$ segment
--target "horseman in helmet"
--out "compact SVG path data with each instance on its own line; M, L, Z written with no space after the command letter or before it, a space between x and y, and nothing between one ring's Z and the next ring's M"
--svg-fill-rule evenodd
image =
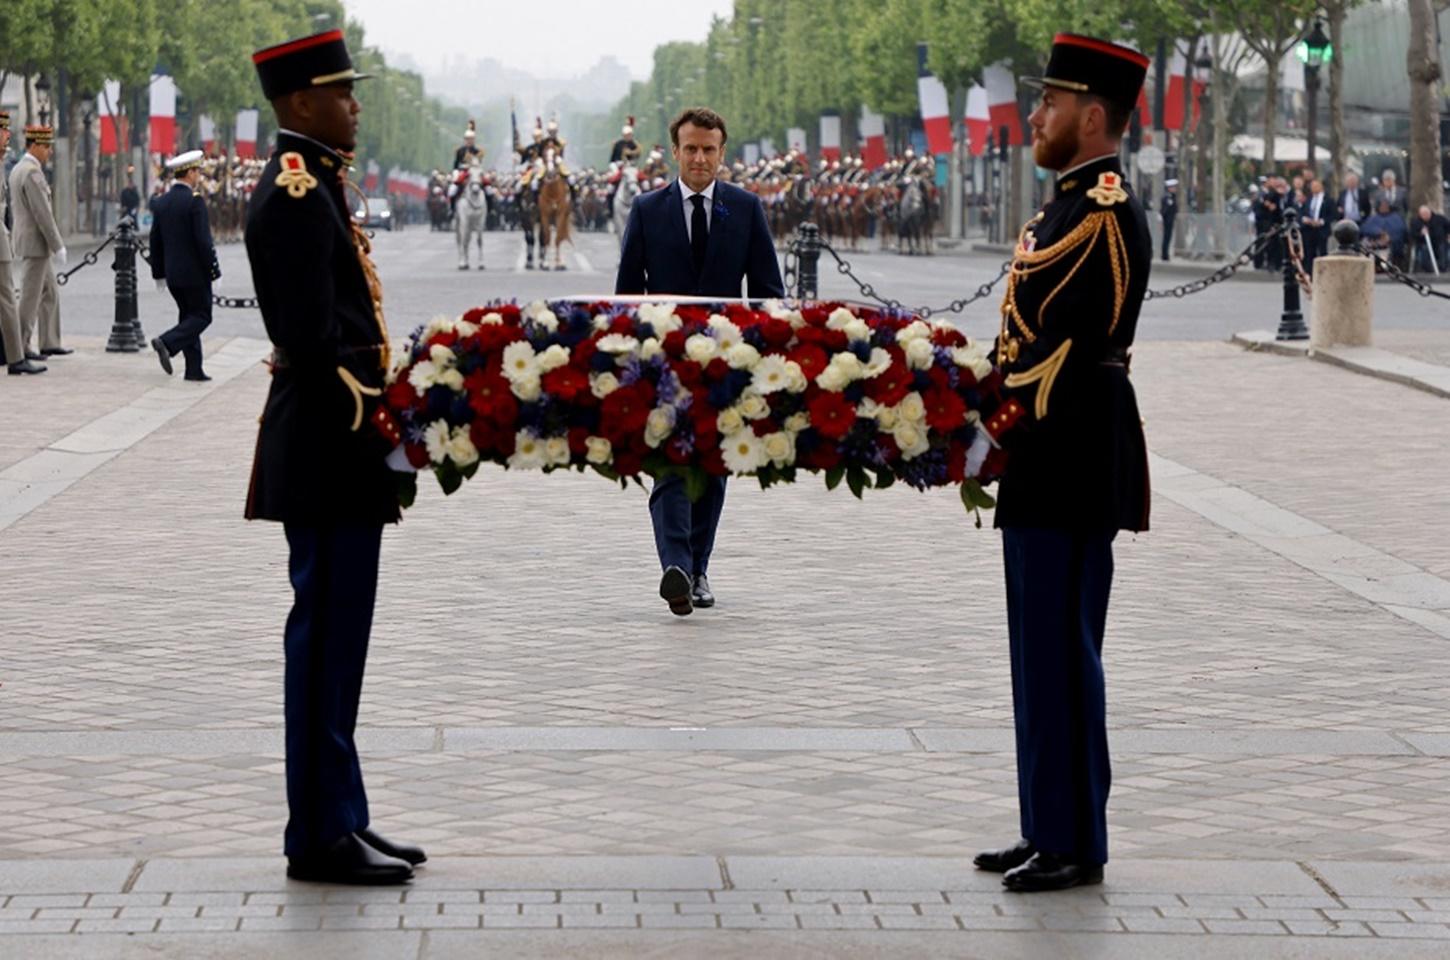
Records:
M635 120L634 116L628 116L626 124L622 127L621 137L614 142L611 151L610 162L625 165L632 163L641 156L642 150L634 135L634 128Z
M453 170L463 169L475 163L481 163L485 154L484 149L477 145L476 122L471 118L463 135L463 144L456 149Z

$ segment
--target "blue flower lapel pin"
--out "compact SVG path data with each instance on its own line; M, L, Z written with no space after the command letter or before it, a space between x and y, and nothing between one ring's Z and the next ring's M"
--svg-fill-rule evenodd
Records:
M722 201L717 200L714 205L713 210L713 215L723 221L729 218L729 210Z

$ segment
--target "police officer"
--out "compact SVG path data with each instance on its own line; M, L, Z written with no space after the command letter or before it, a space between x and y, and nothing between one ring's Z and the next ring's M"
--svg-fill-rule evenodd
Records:
M1179 180L1170 178L1165 181L1165 191L1160 203L1160 214L1162 218L1163 229L1161 249L1161 259L1165 262L1169 261L1172 248L1172 241L1178 210L1178 200L1177 189Z
M363 232L352 221L343 181L357 138L356 72L339 29L261 50L252 59L278 120L277 150L263 171L248 207L245 243L263 319L274 347L273 378L261 421L246 517L282 522L290 550L289 569L295 600L285 628L286 779L289 817L284 838L289 877L311 881L363 884L404 883L425 858L422 850L390 842L371 829L354 733L377 585L380 542L384 525L400 519L392 466L403 469L399 428L380 400L390 353L380 287Z
M159 290L169 290L178 307L179 316L177 325L150 342L168 376L173 372L171 358L180 352L185 358L185 380L203 382L211 379L203 370L201 335L212 323L212 283L221 276L209 223L205 199L196 192L202 173L203 151L194 150L179 155L168 162L167 168L174 176L173 187L152 205L154 220L150 236L150 259L152 274Z
M1057 172L1056 196L1021 232L1002 306L1002 325L994 353L1008 399L986 421L968 457L968 472L978 473L994 442L1006 452L995 520L1003 535L1022 839L1012 847L980 853L975 862L980 869L1003 872L1007 889L1029 893L1101 882L1107 855L1106 808L1110 776L1105 727L1105 692L1101 653L1113 567L1112 543L1118 530L1147 530L1149 501L1146 448L1133 388L1128 378L1129 355L1152 261L1152 245L1144 210L1123 179L1119 148L1144 79L1149 59L1130 49L1085 36L1057 35L1045 76L1031 82L1043 91L1031 118L1036 165Z

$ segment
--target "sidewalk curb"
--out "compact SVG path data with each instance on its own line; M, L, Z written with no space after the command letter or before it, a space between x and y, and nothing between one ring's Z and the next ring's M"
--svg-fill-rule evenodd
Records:
M1268 352L1291 357L1303 357L1327 363L1358 373L1417 389L1450 400L1450 368L1415 360L1373 347L1339 347L1323 349L1310 348L1308 341L1278 341L1270 331L1250 331L1232 335L1230 342L1252 352Z

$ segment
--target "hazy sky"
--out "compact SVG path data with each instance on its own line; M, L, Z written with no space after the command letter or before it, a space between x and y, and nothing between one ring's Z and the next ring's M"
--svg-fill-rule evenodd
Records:
M474 60L492 57L512 67L527 69L539 76L568 76L585 71L607 53L615 55L639 80L649 76L653 47L671 40L703 41L714 14L729 15L734 0L626 0L617 4L590 0L343 0L350 14L365 25L368 44L412 55L425 70L433 69L443 60L458 53Z

